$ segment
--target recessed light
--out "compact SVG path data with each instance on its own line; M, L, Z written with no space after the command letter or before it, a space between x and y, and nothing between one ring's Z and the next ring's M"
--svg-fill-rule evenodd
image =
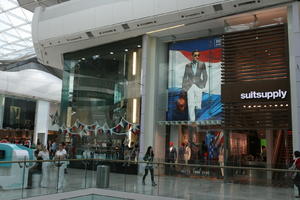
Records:
M111 55L115 54L113 53L115 52L110 52Z
M96 59L100 57L99 55L95 55L91 57L94 59Z
M123 50L126 52L128 52L128 49Z
M137 45L138 48L142 47L140 46L142 45Z
M85 60L84 56L83 58L80 59Z

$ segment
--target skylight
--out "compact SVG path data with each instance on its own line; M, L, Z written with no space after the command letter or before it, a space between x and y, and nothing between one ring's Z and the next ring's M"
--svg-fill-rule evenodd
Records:
M17 0L0 0L0 62L3 61L20 60L28 58L33 57L35 54L32 41L31 30L31 24L33 13L20 7Z

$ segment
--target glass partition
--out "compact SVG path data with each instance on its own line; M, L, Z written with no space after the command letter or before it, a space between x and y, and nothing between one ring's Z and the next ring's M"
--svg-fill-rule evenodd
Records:
M70 53L64 54L64 66L63 89L61 107L62 113L61 117L62 123L68 128L63 131L70 134L64 134L61 139L69 143L72 150L71 158L87 158L124 159L133 160L137 156L138 148L140 116L141 92L141 65L142 39L139 37L131 39L117 42ZM115 166L113 168L118 170L121 166Z

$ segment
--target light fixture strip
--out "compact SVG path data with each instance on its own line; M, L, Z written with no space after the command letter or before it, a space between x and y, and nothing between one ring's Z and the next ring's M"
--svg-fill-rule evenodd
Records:
M132 119L133 123L136 123L137 119L136 116L137 118L136 114L137 116L137 100L135 97L133 100L133 104Z
M179 24L181 25L177 25L173 26L160 29L152 31L147 32L146 34L150 34L159 32L172 29L177 28L184 26L186 25L184 24Z
M136 61L137 57L137 53L135 52L133 52L133 59L132 70L132 74L133 76L136 75L136 63L137 65Z

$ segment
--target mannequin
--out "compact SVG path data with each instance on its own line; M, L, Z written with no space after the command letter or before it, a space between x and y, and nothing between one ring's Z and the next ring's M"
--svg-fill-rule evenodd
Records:
M168 162L171 163L175 163L177 159L177 151L175 147L174 148L174 143L172 142L169 143L170 148L168 150ZM175 165L170 165L170 173L176 172L175 171Z
M188 164L191 157L191 149L188 144L188 143L185 144L184 155L184 159L186 166ZM188 175L190 171L188 165L186 168L186 172Z
M222 144L219 149L219 154L218 159L220 166L224 166L224 148ZM221 176L224 177L224 168L221 168Z
M174 143L172 142L169 143L170 147L168 152L168 162L173 163L175 163L177 159L177 151L175 147L174 148Z

